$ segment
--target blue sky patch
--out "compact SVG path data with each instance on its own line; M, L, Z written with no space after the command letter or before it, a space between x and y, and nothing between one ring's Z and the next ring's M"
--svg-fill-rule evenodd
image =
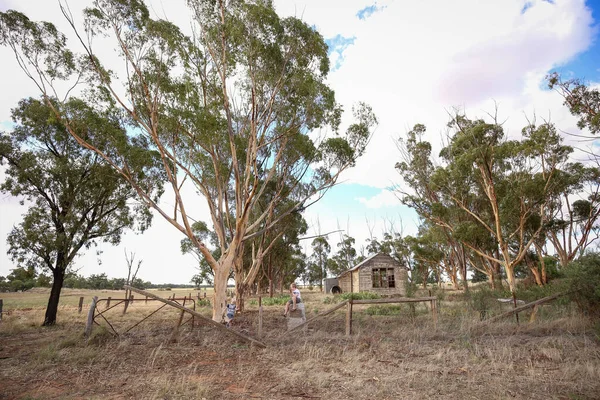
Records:
M523 14L534 5L532 1L527 1L523 7L521 11L521 14ZM555 4L555 0L541 0L544 2L551 4Z
M377 11L377 7L376 4L372 4L374 5L368 6L358 11L356 15L360 20L364 20L371 16L373 13Z
M354 44L356 37L344 37L339 34L332 38L325 39L325 41L328 46L328 54L330 57L335 53L337 54L337 58L332 68L332 71L339 69L344 59L344 52L350 45Z
M595 29L592 42L588 49L581 53L565 64L552 69L559 73L563 79L577 78L589 82L600 82L600 41L598 36L600 26L598 23L600 16L600 2L587 0L586 5L591 11Z
M379 11L381 11L386 7L384 6L378 7L376 2L375 4L366 7L360 10L356 13L357 18L360 20L365 20L369 18L370 16Z

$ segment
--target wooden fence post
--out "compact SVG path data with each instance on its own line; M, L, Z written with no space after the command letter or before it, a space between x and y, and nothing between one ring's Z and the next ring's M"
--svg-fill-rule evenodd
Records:
M172 332L169 342L176 342L176 340L178 332L183 320L185 312L184 310L181 310L179 319L177 324ZM183 306L184 307L185 307L186 299L184 295Z
M538 305L534 305L531 313L529 322L530 324L534 322L536 318L536 316L538 309Z
M353 301L352 298L350 298L347 305L346 322L346 336L350 336L352 332L352 305Z
M258 330L258 338L262 338L263 320L263 315L262 298L260 295L258 300L259 304L259 311Z
M0 321L2 320L3 306L3 301L4 300L0 299Z
M123 316L126 313L129 305L129 302L133 300L133 295L129 295L131 296L127 299L126 297L123 312Z
M78 313L81 313L82 312L82 308L84 299L84 297L80 297L78 307Z
M437 329L437 298L436 300L432 300L431 303L432 314L433 320L434 330Z
M106 304L106 308L109 308L110 306L111 301L111 297L108 297L107 300Z
M88 338L90 337L93 325L96 306L96 305L98 298L97 296L94 296L91 303L86 325L84 333L84 335Z
M516 293L513 291L512 295L513 299L514 309L516 309L517 308L517 304ZM518 325L519 323L519 318L518 311L515 312L515 316L517 324Z
M148 296L145 296L145 304L147 304L148 298Z

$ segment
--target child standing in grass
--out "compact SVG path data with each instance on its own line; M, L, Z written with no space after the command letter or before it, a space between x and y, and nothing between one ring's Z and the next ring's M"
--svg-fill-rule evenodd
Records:
M229 328L233 319L235 315L236 307L236 300L234 296L227 305L226 307L225 314L223 318L227 328Z
M302 302L301 298L301 294L297 287L296 283L291 283L290 288L291 298L286 304L285 310L283 315L286 317L290 310L289 309L291 305L292 307L292 311L296 310L296 304L300 303Z

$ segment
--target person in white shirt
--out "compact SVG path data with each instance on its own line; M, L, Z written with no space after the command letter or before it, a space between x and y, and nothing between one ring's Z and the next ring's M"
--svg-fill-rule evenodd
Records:
M292 306L292 311L296 310L296 304L300 303L302 302L301 298L301 294L297 287L296 283L291 283L290 288L291 298L286 304L285 310L283 316L287 316L290 310L290 306Z

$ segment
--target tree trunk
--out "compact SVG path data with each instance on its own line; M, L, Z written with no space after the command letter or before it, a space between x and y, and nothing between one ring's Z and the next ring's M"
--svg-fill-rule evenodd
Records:
M269 278L269 296L271 299L274 295L274 280L271 278Z
M493 271L489 271L488 275L487 273L488 278L488 282L490 286L491 290L492 290L496 289L495 284L495 277Z
M505 263L505 268L508 282L511 293L515 293L516 291L516 283L514 273L514 269L513 267L506 264Z
M58 305L59 303L60 295L64 280L64 275L65 269L61 266L57 266L53 272L53 282L50 295L48 302L44 320L43 326L50 326L56 323Z
M547 283L547 279L546 266L542 251L542 247L535 243L535 247L541 267L541 281L542 285L548 284Z
M226 260L223 264L218 264L218 269L214 271L214 284L213 307L213 314L212 319L216 322L220 322L227 303L227 284L230 270L233 263Z
M537 268L538 267L534 264L532 265L530 265L529 268L531 272L534 277L535 281L538 286L543 286L541 275Z
M236 299L236 307L238 311L242 312L244 309L244 300L245 286L242 282L238 282L237 279L235 283Z

